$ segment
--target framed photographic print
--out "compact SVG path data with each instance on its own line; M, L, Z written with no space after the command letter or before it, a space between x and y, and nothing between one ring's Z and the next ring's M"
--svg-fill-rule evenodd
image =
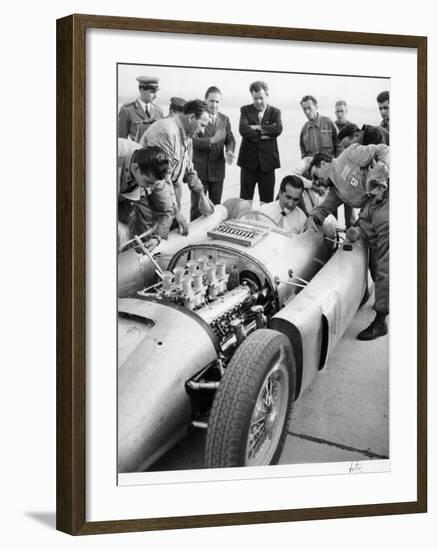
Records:
M425 512L427 491L426 424L426 161L427 157L426 96L426 38L422 37L76 15L57 21L57 327L57 528L73 535Z

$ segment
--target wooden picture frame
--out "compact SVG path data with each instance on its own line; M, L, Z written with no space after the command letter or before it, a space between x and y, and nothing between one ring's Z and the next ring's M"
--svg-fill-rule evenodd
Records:
M57 529L75 535L214 526L280 522L426 512L427 508L427 380L426 376L427 354L427 72L427 41L425 37L255 26L86 15L71 15L57 21ZM264 511L90 522L86 522L86 322L86 218L85 214L86 192L85 186L86 152L85 136L86 126L85 94L86 70L86 29L107 29L263 39L410 48L417 51L417 85L418 93L417 116L417 164L418 168L417 193L418 236L417 241L417 435L417 500L379 504Z

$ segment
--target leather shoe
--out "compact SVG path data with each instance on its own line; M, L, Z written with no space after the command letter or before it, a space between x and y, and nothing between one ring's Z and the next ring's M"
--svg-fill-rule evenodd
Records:
M368 341L373 340L379 337L386 335L388 331L387 325L385 320L381 320L376 317L371 324L367 328L363 330L357 335L357 339L363 341Z

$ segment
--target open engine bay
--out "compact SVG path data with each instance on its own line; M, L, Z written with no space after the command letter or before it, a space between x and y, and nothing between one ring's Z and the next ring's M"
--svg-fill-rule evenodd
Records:
M231 338L233 342L243 340L250 330L266 327L266 320L278 309L276 288L265 268L252 258L242 252L230 249L222 244L190 246L180 251L172 258L167 270L162 273L162 281L140 292L139 295L182 306L198 316L211 327L221 348L228 347Z

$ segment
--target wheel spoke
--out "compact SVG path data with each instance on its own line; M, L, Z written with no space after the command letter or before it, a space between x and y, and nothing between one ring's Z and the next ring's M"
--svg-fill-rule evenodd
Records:
M268 374L263 383L261 388L254 408L249 430L247 444L247 461L251 464L255 465L260 464L268 464L280 436L284 418L287 413L284 409L284 391L283 386L285 382L285 354L283 349L280 349L276 364Z
M264 424L257 426L255 430L251 433L249 438L250 440L248 446L248 456L251 458L255 450L255 448L260 442L262 438L263 437L261 437L265 430L264 429Z

